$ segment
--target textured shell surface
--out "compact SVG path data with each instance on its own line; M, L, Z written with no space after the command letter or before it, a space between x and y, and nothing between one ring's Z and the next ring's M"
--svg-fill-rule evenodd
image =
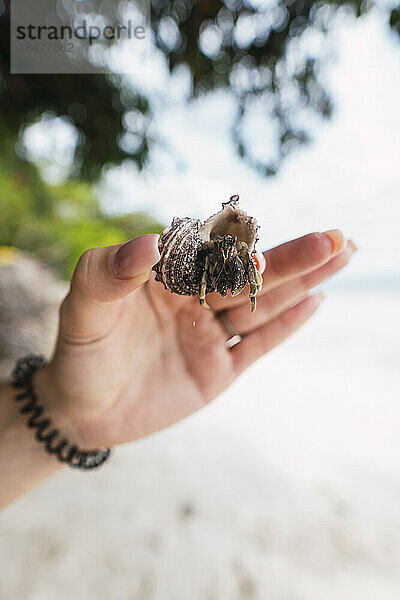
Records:
M254 252L257 239L258 225L256 219L240 209L238 196L232 196L228 202L222 204L222 210L211 216L203 223L199 220L186 217L175 217L170 226L165 229L159 241L160 260L154 268L156 275L156 280L162 282L165 288L176 294L198 296L200 291L200 287L205 259L204 244L221 238L226 235L235 236L239 242L246 242L250 253Z
M160 253L160 260L155 269L157 274L155 279L163 282L166 289L178 294L189 295L197 295L199 292L199 288L201 276L201 263L199 256L203 242L199 234L201 222L197 220L186 217L183 218L175 217L169 227L165 229L160 239L159 247Z

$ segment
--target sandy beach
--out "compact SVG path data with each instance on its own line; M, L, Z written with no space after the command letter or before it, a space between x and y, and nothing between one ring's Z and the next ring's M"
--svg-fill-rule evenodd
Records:
M116 450L109 465L93 475L64 471L3 512L0 518L0 600L225 600L248 599L275 600L397 600L400 587L400 500L398 416L398 341L392 330L392 316L399 308L399 292L355 292L331 290L320 312L303 330L256 365L210 407L169 430Z

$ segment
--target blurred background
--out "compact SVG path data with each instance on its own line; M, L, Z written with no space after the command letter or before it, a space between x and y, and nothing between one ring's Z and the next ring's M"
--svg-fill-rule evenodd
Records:
M317 315L296 335L245 373L235 385L203 412L166 431L116 450L108 467L88 476L62 472L0 515L0 599L25 600L151 600L254 600L398 600L400 587L399 366L400 251L397 233L400 225L400 4L388 0L333 2L261 0L154 0L151 5L151 37L133 51L128 42L104 55L108 73L95 75L9 75L9 2L0 2L0 376L6 379L15 358L29 351L51 352L56 329L57 309L78 256L88 247L118 243L142 233L160 231L176 215L206 218L234 193L240 194L242 206L262 223L260 246L266 248L308 232L339 228L361 248L346 271L324 286L327 298ZM129 13L132 2L101 3L118 18Z

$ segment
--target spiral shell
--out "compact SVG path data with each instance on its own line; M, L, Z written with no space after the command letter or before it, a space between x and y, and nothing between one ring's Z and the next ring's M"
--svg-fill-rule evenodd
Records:
M257 239L258 224L255 218L250 216L239 208L239 196L232 196L228 202L222 204L222 210L213 215L203 222L187 217L175 217L169 227L164 230L159 242L160 260L154 268L156 275L156 281L161 281L165 288L176 294L198 296L200 291L201 278L204 270L204 244L220 238L225 235L232 235L242 242L246 242L250 253L253 253Z

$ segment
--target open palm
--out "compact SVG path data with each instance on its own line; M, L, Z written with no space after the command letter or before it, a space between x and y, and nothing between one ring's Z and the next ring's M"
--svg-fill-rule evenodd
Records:
M327 234L310 234L277 247L264 254L267 267L264 273L264 285L255 314L251 313L249 300L245 290L237 297L223 299L213 294L207 298L212 310L201 309L196 298L173 295L154 280L150 267L158 261L157 235L141 236L123 245L90 250L79 260L71 285L70 291L61 308L59 334L55 353L48 367L38 376L48 398L48 408L70 431L83 447L109 446L140 438L180 420L199 409L221 393L248 366L300 327L317 308L322 298L320 294L309 296L308 291L343 267L348 261L355 248L351 241L346 244L340 232L334 231ZM230 336L219 318L222 310L233 328L243 336L242 341L230 349L225 345ZM261 270L266 263L261 258Z

